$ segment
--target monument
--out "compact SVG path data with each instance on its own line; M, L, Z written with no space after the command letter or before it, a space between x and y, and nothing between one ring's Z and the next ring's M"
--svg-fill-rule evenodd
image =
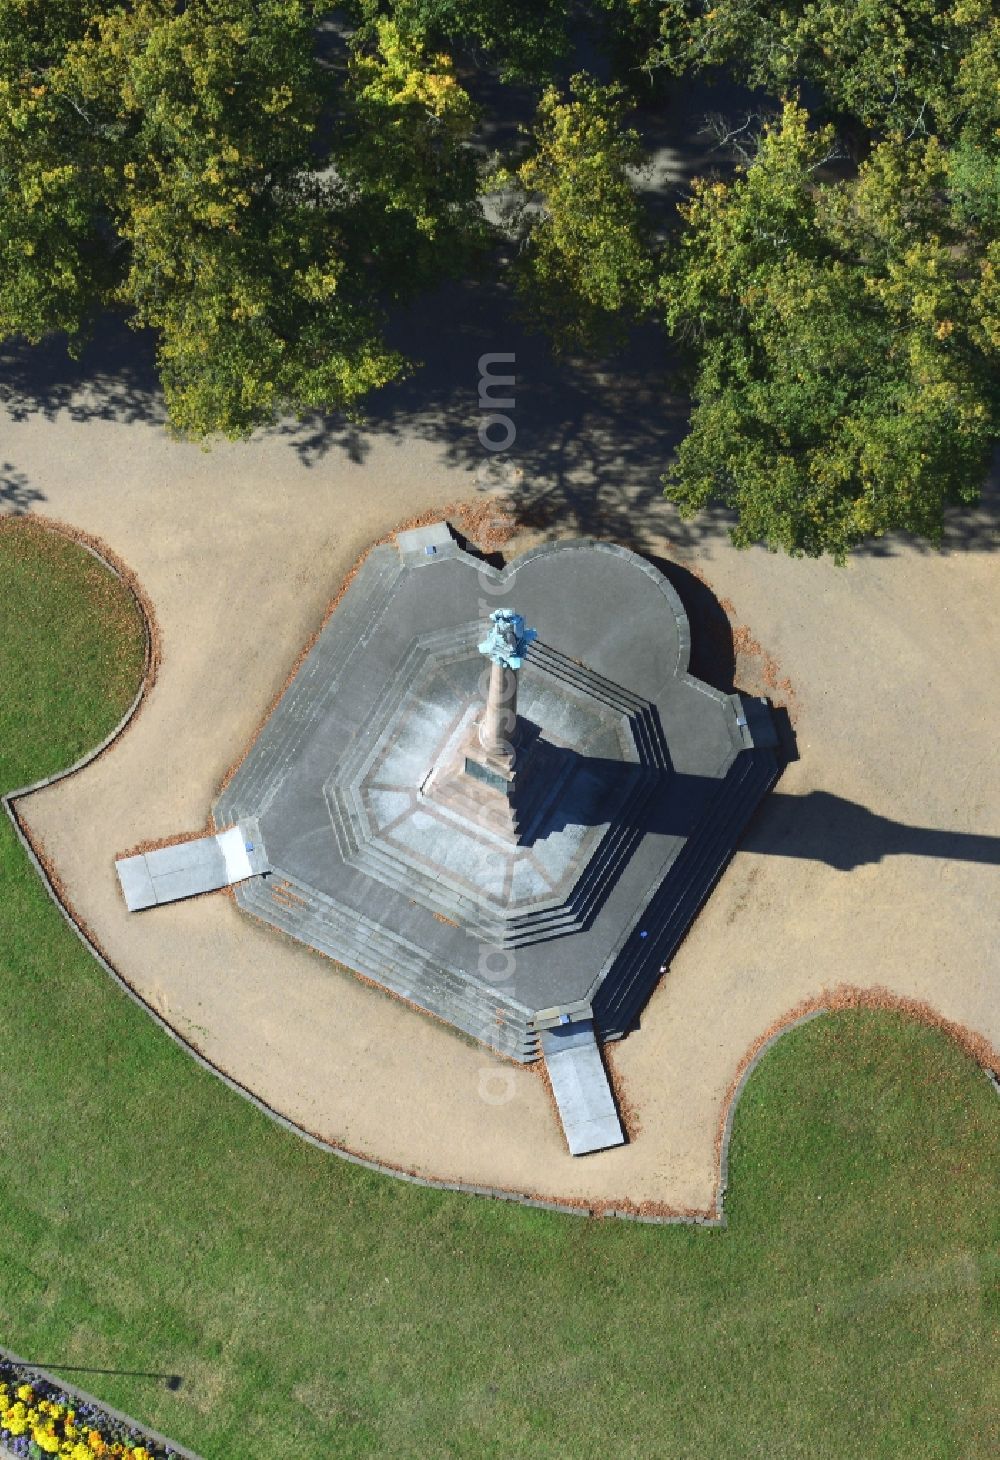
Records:
M465 772L502 791L508 798L512 798L515 775L517 714L517 672L521 667L529 643L537 636L536 631L526 629L522 617L508 609L497 609L490 616L491 627L486 639L478 645L479 652L488 658L491 666L487 690L485 711L473 745L466 751Z
M500 570L463 549L443 522L372 549L214 808L216 825L245 835L254 869L233 881L239 907L518 1063L546 1059L571 1151L582 1154L623 1140L599 1047L628 1033L730 856L747 821L778 775L776 738L767 702L717 690L689 674L690 628L669 580L639 555L606 542L576 541L537 548Z

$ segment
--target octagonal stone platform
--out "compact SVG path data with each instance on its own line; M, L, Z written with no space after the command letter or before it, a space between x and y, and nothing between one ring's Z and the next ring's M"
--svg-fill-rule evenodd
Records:
M741 829L779 772L767 703L717 691L687 674L690 631L680 602L665 577L641 557L611 544L582 541L537 549L500 571L461 549L442 524L372 550L215 808L217 826L256 816L271 872L236 889L240 907L498 1050L524 1062L538 1057L541 1031L566 1020L591 1020L605 1040L625 1034L731 853ZM483 660L475 648L491 609L510 602L539 630L519 677L519 836L490 825L471 779L456 772L456 753L482 703Z
M665 781L669 759L653 706L568 660L542 641L535 642L519 677L519 834L514 841L505 827L490 825L488 796L463 772L461 747L482 707L483 658L475 648L483 627L476 621L415 639L366 726L327 782L325 791L343 861L457 922L469 934L497 946L517 946L588 925L635 837L643 804Z

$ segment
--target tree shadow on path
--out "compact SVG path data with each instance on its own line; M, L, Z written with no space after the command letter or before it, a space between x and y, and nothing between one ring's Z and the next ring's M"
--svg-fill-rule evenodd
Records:
M28 514L35 505L46 500L45 494L31 484L26 474L16 468L9 462L2 462L0 466L0 515L18 516Z
M165 423L166 416L155 364L155 340L152 332L130 330L120 312L107 312L98 320L94 336L75 360L67 352L65 334L53 334L35 346L19 339L0 343L0 402L13 422L23 422L36 415L52 421L62 413L78 423L91 420Z
M486 355L514 356L511 364L496 363L497 374L514 374L514 385L494 391L515 398L508 413L515 433L504 464L518 521L527 530L606 538L651 555L668 543L672 559L695 555L707 543L728 540L734 514L716 505L684 523L663 496L662 476L687 428L689 402L679 383L676 357L659 326L634 329L625 349L602 360L555 359L543 338L525 328L502 269L497 276L448 284L392 317L388 342L419 363L410 376L373 396L361 421L319 414L283 421L261 435L285 441L305 467L314 468L337 456L361 465L377 442L429 441L439 449L442 461L467 476L470 493L487 488L494 457L481 441L480 365ZM152 333L131 331L120 313L106 315L78 361L67 356L64 337L54 336L33 347L17 341L0 345L0 403L15 423L31 418L166 423ZM946 552L991 551L1000 545L1000 451L978 507L948 509L943 547ZM857 557L889 557L909 548L932 554L933 546L900 533L856 548ZM12 474L0 493L9 510L23 511L42 498L11 468Z
M504 454L518 521L526 529L605 537L648 551L667 536L679 552L726 535L732 518L722 510L703 513L697 522L680 525L664 498L660 479L685 428L688 405L674 379L676 364L658 327L637 328L620 354L599 361L555 360L542 337L528 331L517 312L510 287L501 279L450 284L395 317L390 342L421 365L409 378L388 387L368 403L365 419L359 426L319 415L275 428L308 467L317 467L333 453L343 452L354 462L362 461L376 442L422 440L438 445L443 462L467 474L470 491L483 490L496 459L480 440L480 427L490 412L480 407L481 368L486 355L514 356L490 366L495 375L514 375L513 386L494 386L494 397L514 397L514 406L505 408L516 437Z

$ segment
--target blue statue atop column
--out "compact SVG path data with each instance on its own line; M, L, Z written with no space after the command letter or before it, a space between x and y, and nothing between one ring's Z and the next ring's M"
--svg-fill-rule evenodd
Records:
M501 667L516 670L520 668L529 644L538 636L536 630L526 628L523 617L511 609L499 608L490 614L490 628L486 639L478 645L479 652Z

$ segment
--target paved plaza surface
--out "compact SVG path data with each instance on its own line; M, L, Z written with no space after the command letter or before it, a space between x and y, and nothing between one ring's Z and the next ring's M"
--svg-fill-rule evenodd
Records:
M129 916L117 884L113 858L145 839L202 830L227 768L252 734L359 552L399 521L477 495L476 362L482 340L452 342L447 374L461 385L420 413L413 387L402 387L365 431L303 424L209 452L171 441L163 431L154 392L109 370L85 387L55 359L7 364L1 501L8 510L34 510L99 535L133 568L156 608L163 645L160 675L133 727L94 765L20 805L31 834L43 844L73 904L124 978L209 1060L309 1131L369 1156L424 1175L563 1198L709 1210L717 1187L716 1135L727 1089L753 1041L803 1001L845 983L919 999L1000 1047L1000 950L997 885L1000 852L998 571L995 500L955 521L941 554L896 541L855 557L847 568L731 548L717 515L685 526L659 498L658 478L681 407L641 368L550 383L533 374L536 358L519 340L518 499L526 522L508 554L554 537L615 537L670 565L681 591L705 600L705 578L734 623L738 683L788 703L799 748L642 1015L641 1024L610 1056L633 1139L624 1147L575 1160L566 1149L538 1070L499 1064L480 1047L242 915L223 892Z

